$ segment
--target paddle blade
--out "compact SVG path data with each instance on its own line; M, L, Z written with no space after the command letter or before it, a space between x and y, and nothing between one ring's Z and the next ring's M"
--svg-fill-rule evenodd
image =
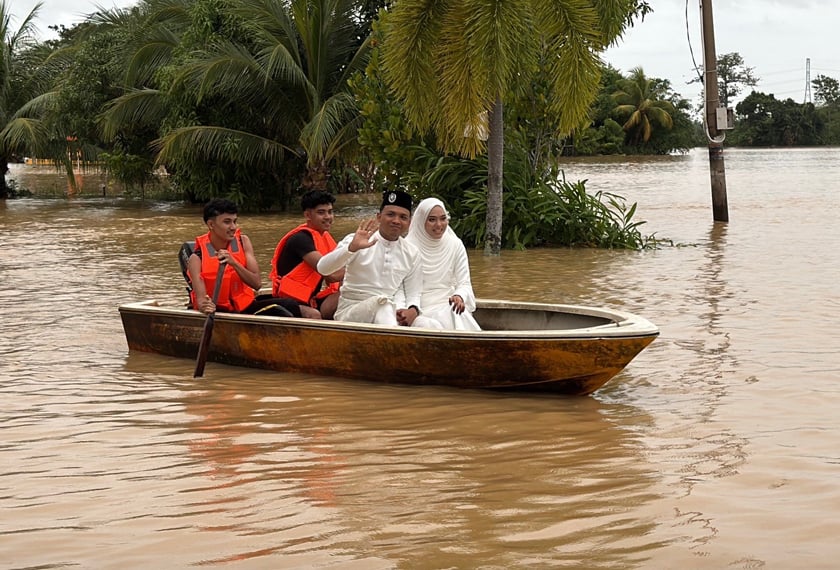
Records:
M204 371L209 351L209 347L212 334L212 330L214 326L214 314L210 314L207 318L205 322L202 336L199 345L194 374L194 378L198 378L203 376Z

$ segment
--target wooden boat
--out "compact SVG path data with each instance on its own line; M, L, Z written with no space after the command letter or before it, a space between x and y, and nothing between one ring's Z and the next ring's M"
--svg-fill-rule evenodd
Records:
M601 308L479 299L475 316L483 331L447 331L282 317L217 313L208 358L210 362L272 370L417 385L441 385L466 388L539 390L574 395L591 394L618 373L659 334L656 325L634 314ZM154 300L125 304L119 307L129 349L195 360L206 316L190 309L161 307Z

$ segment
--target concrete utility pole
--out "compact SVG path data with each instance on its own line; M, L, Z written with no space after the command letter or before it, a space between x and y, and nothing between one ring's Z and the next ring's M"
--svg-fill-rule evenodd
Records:
M720 104L719 99L714 31L712 7L712 0L700 0L700 5L702 17L702 27L704 50L704 87L706 103L706 125L709 142L708 146L709 152L713 213L714 222L728 222L728 208L726 188L722 129L718 129L718 108Z

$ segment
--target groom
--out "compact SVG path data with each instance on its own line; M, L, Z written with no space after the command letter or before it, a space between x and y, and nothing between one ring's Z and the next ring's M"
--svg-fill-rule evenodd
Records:
M330 275L343 268L345 272L334 320L393 325L411 326L418 317L421 292L423 284L419 250L402 237L407 231L411 220L412 197L402 190L389 190L384 192L379 212L374 219L363 221L355 233L345 236L333 251L323 256L318 262L317 269L321 275ZM397 307L397 299L405 299L404 306Z

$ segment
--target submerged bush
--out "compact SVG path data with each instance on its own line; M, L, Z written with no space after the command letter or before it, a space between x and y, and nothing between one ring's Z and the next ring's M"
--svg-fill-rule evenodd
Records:
M19 185L15 179L11 179L6 182L7 186L7 198L12 199L28 197L32 197L32 192L25 188Z
M565 246L640 249L657 247L655 236L643 236L639 229L645 222L633 220L637 204L628 206L622 196L606 192L588 193L585 188L586 181L568 182L562 170L556 167L548 169L540 176L534 174L525 152L505 154L502 247L520 249L537 246ZM436 196L442 199L450 209L452 227L468 247L483 247L486 232L487 180L487 163L484 157L473 160L447 156L441 157L426 149L418 148L417 171L405 174L404 179L420 197Z

